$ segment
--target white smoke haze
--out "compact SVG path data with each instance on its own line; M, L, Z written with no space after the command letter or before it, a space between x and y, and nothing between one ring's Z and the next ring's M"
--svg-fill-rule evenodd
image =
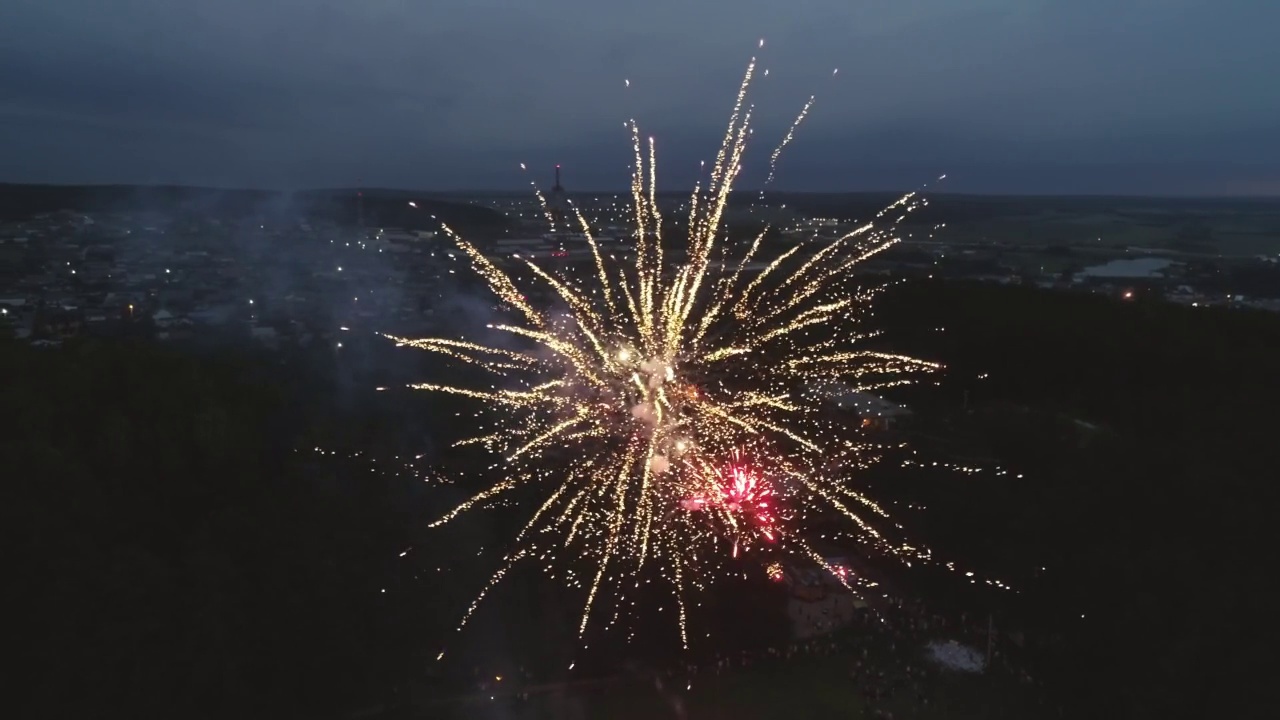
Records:
M670 463L667 456L655 454L649 459L649 469L653 474L658 475L665 473L670 468Z
M525 351L528 345L516 336L494 327L506 323L508 318L496 307L491 299L462 289L452 288L442 293L435 310L446 326L454 329L464 339L503 349Z
M651 359L645 361L640 364L640 369L647 377L647 385L649 390L656 390L673 377L673 370L668 364L660 360Z
M652 428L658 427L659 419L657 414L651 403L640 403L632 407L631 412L632 416L648 425Z

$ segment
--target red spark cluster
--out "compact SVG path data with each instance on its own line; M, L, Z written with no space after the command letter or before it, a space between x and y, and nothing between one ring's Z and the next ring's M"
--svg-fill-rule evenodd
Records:
M722 502L726 510L742 517L755 527L763 537L770 541L774 539L774 526L776 518L771 507L772 490L762 482L758 473L752 467L735 463L728 466L722 475L725 479Z
M714 491L685 498L680 504L686 512L713 511L727 522L727 530L733 541L733 556L737 556L740 547L758 537L768 542L773 542L777 536L778 517L775 512L773 489L764 481L762 473L735 452L732 459L726 464L707 474L714 476Z

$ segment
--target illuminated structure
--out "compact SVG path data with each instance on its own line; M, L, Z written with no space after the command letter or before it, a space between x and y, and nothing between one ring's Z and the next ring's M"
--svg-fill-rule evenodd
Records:
M363 191L358 188L357 191L357 237L360 242L364 242L368 237L366 229L364 208Z
M561 164L555 164L555 183L546 199L546 210L551 222L551 233L563 233L570 227L569 218L573 215L569 211L569 204L567 195L561 183Z

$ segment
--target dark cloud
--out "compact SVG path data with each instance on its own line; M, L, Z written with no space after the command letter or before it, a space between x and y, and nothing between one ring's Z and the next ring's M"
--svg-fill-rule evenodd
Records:
M211 4L160 0L9 0L0 7L0 179L59 182L174 182L281 187L369 185L433 188L515 189L525 181L516 166L564 162L575 187L615 188L624 184L628 150L621 122L634 115L659 141L670 185L689 184L699 159L712 159L739 75L759 36L767 37L757 92L757 152L745 180L763 178L761 162L810 92L819 94L813 114L783 162L780 187L796 189L906 188L948 171L956 191L1238 192L1240 188L1280 187L1280 90L1276 83L1280 5L1256 0L819 0L661 0L623 5L575 0L364 0L225 0Z

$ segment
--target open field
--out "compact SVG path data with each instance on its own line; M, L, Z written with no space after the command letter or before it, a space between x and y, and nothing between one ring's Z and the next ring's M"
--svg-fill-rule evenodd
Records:
M500 683L474 693L418 707L420 717L521 720L540 718L615 718L619 720L651 720L677 717L686 720L771 720L775 718L870 718L887 711L895 717L948 718L1045 717L1048 706L1036 701L1042 695L1036 685L1024 683L999 659L986 674L968 674L939 669L926 658L926 635L887 633L856 623L833 634L793 646L792 651L752 659L657 676L645 673L517 688ZM878 698L867 692L874 687L883 692Z
M851 718L875 717L873 708L893 713L894 717L933 718L988 718L1016 716L1026 718L1039 717L1044 711L1028 701L1026 689L1006 675L964 675L938 672L928 680L929 705L920 705L910 687L899 690L894 697L876 701L866 698L849 674L861 653L848 649L828 656L795 658L785 661L763 662L758 666L731 669L719 674L704 672L686 684L685 678L636 678L592 685L542 690L521 701L503 695L477 696L442 707L424 708L426 715L443 718L503 718L513 720L532 720L536 718L614 718L618 720L656 720L664 718L695 720L763 720L830 717Z

